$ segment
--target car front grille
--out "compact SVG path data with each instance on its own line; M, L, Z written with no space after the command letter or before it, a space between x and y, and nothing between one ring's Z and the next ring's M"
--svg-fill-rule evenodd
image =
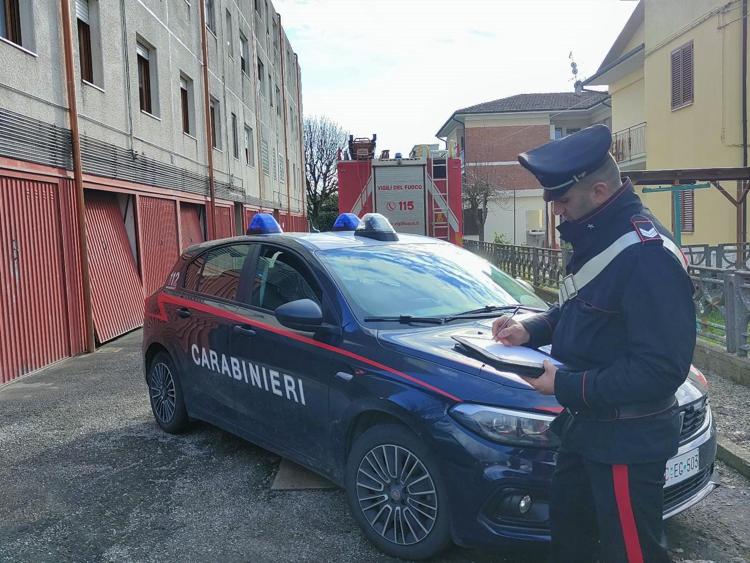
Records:
M705 468L695 475L677 484L664 489L664 512L667 512L691 497L704 487L708 482L713 472L713 465Z
M702 399L685 406L681 412L683 416L682 425L680 436L680 445L690 440L703 425L707 416L708 404L707 400Z

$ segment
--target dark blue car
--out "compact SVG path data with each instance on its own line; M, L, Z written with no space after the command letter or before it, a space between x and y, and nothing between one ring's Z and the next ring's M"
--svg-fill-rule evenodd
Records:
M305 466L345 488L351 510L366 536L386 554L412 559L431 557L452 541L460 545L498 547L512 543L549 541L548 497L557 443L548 426L560 408L553 397L539 395L517 375L520 369L493 367L451 338L457 336L489 337L492 319L508 310L519 317L547 307L535 294L486 261L450 243L419 236L397 235L376 216L355 232L261 234L214 241L189 248L181 257L163 288L147 299L143 351L151 404L157 423L167 432L182 432L192 418L206 421ZM677 395L684 415L680 453L666 466L665 519L704 498L714 488L715 433L703 375L694 370Z

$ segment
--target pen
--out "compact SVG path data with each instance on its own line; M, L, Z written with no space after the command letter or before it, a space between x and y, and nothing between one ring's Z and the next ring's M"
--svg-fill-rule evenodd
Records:
M506 318L504 323L503 326L498 329L498 333L502 330L506 328L515 315L519 310L520 310L521 306L520 303L514 310L512 314L508 317ZM493 334L492 336L493 340L496 336L496 334Z

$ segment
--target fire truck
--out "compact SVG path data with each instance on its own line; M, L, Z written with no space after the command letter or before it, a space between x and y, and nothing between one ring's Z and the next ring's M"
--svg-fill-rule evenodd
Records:
M406 159L399 152L391 159L388 150L383 150L379 158L375 158L376 134L371 139L349 137L348 152L339 155L337 166L339 189L339 212L353 212L359 216L369 212L377 212L387 217L397 232L425 235L449 241L460 245L462 241L461 163L459 159L450 158L447 151L436 150L428 145L417 145Z

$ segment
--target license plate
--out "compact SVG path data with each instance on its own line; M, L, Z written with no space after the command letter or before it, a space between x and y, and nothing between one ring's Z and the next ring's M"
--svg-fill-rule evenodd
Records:
M698 473L700 469L699 449L695 449L679 456L674 457L668 461L665 470L665 488L674 485Z

